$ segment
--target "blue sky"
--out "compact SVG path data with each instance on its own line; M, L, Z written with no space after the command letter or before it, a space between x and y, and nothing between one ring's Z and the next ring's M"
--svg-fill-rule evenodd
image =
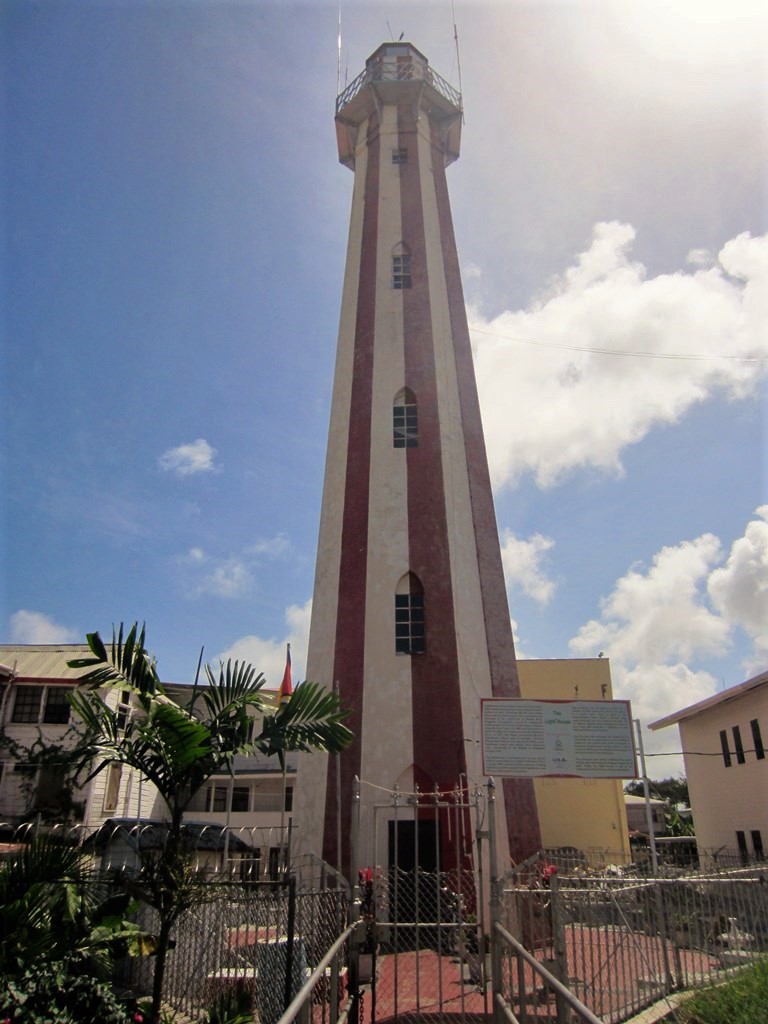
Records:
M7 642L77 641L120 620L144 619L164 678L190 680L199 654L246 656L279 684L286 640L293 642L295 678L303 673L352 177L337 161L333 116L337 79L338 3L19 2L2 6L3 358L2 639ZM765 669L768 661L768 496L766 485L768 34L763 5L742 0L662 3L573 2L384 4L342 1L342 87L380 42L403 32L465 96L462 157L448 175L518 649L531 657L610 656L615 689L646 722ZM678 748L671 730L647 736L651 753ZM459 36L461 84L454 44L453 12ZM656 775L678 763L657 759Z

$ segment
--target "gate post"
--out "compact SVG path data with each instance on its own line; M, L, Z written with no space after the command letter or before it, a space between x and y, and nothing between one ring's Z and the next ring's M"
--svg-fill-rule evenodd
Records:
M669 954L669 935L670 929L662 886L656 876L652 881L654 892L654 900L656 911L656 930L660 938L665 978L665 994L675 991L675 982L672 973ZM679 951L674 943L675 951L679 959Z
M489 866L490 871L489 890L490 897L489 904L491 955L492 1009L494 1024L505 1024L504 1016L496 997L499 993L503 998L503 989L501 947L496 925L501 923L501 880L498 875L498 866L495 815L496 811L495 798L495 784L493 778L488 779L488 820Z
M569 985L564 915L561 900L559 876L555 873L550 876L550 906L555 967L555 975L565 986ZM556 1002L557 1024L569 1024L571 1016L569 1007L560 993L556 993Z
M353 792L350 837L350 889L349 922L358 924L351 936L349 942L349 990L351 999L350 1020L355 1021L360 1020L359 1008L361 1004L361 998L359 978L359 959L361 939L360 934L360 912L361 908L360 883L357 867L359 836L360 786L359 778L355 776L353 784Z
M488 1014L488 984L491 979L491 936L486 919L486 908L485 875L483 865L484 852L483 847L483 840L488 838L488 831L481 830L480 809L480 802L476 790L474 796L477 878L476 907L479 926L479 934L482 945L480 951L482 958L482 981L485 1004L485 1013Z

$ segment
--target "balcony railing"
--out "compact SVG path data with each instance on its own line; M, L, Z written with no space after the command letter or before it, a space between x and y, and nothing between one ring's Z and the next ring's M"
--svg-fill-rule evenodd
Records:
M342 93L337 96L336 109L337 114L358 95L364 86L370 83L416 80L425 81L433 87L446 99L460 110L462 102L461 94L435 71L421 61L393 63L389 61L378 61L374 66L365 68L347 87Z

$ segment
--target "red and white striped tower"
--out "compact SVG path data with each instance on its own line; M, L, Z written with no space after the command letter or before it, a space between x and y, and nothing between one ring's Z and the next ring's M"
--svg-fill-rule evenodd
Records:
M343 703L353 709L354 744L339 758L311 755L300 768L295 815L300 846L351 872L349 840L354 776L362 778L362 816L396 784L404 792L454 791L482 781L479 735L480 698L519 696L518 677L445 173L446 165L458 158L462 117L460 95L429 67L427 59L409 43L386 43L368 59L364 72L338 97L336 121L340 159L355 175L336 364L306 678L331 686L337 682ZM498 793L511 855L517 862L540 848L540 834L532 782L505 780ZM447 822L440 827L441 865L458 867ZM366 863L386 861L386 849L366 853Z

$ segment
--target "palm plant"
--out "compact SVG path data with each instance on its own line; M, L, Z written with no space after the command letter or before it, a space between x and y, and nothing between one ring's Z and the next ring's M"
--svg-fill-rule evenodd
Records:
M0 868L0 976L15 976L32 966L69 960L80 964L80 969L96 977L108 977L113 955L138 947L141 937L138 928L124 920L131 909L128 894L111 892L105 884L95 879L82 852L76 847L47 838L38 838L11 856Z
M159 1020L166 958L172 929L180 914L200 898L200 891L190 869L190 852L182 828L183 816L194 796L214 773L233 772L235 757L258 753L277 757L284 768L286 751L341 751L352 741L352 733L343 723L349 712L341 709L338 696L309 681L297 687L290 701L271 711L263 695L264 677L248 664L228 661L216 673L206 665L207 687L195 684L187 701L180 703L171 697L159 679L154 659L145 648L145 628L135 623L124 636L123 624L113 633L111 645L106 646L97 632L86 636L92 657L69 661L70 667L87 670L70 699L90 738L84 750L83 763L91 763L90 780L113 761L133 768L154 785L166 805L169 817L167 838L159 857L144 858L136 893L158 912L159 927L150 1024ZM114 689L130 692L141 713L122 721L99 691Z
M64 1024L95 1020L103 1024L124 1024L136 1018L110 987L115 957L139 954L146 946L139 926L127 919L137 907L126 891L114 891L106 879L95 877L86 854L65 839L39 836L0 862L0 1002L3 1020Z

